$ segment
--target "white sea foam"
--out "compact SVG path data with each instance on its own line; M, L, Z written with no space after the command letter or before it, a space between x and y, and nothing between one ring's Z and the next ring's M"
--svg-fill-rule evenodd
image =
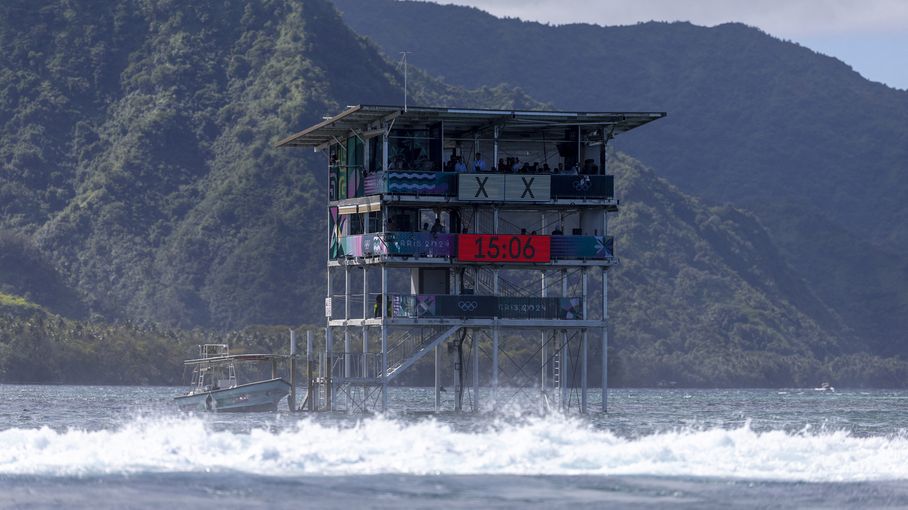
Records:
M844 432L757 432L748 427L729 430L721 428L665 432L632 439L619 437L609 431L597 430L578 420L551 417L526 420L518 425L496 424L481 432L462 432L434 421L407 422L384 418L368 419L351 428L307 419L280 432L258 429L243 433L213 430L205 420L197 418L137 419L116 430L89 431L15 428L0 431L0 474L85 475L154 472L244 472L274 476L379 474L501 474L702 476L784 480L851 481L908 479L908 437L853 437Z

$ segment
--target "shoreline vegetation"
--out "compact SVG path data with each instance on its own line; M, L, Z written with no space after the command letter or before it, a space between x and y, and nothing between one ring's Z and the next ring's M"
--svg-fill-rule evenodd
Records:
M66 318L52 313L25 299L7 294L0 295L0 384L146 385L153 386L178 386L188 384L189 374L182 361L194 356L198 343L229 343L232 352L289 353L289 325L258 325L230 331L174 328L151 323L85 321ZM650 356L632 351L614 351L610 349L610 387L702 389L709 388L813 388L826 381L838 388L902 389L908 387L908 362L898 358L886 358L865 354L845 354L823 361L788 357L789 364L780 359L765 361L775 363L774 371L755 363L752 354L765 359L768 353L717 353L714 358L706 355ZM433 367L427 356L399 381L400 385L427 386L432 385ZM704 378L702 368L725 362L731 370L739 370L736 376L719 375L714 379ZM532 342L513 338L508 357L519 358L533 351ZM300 332L315 330L315 349L323 349L324 341L320 326L296 325L294 329ZM590 381L598 381L599 368L591 367Z

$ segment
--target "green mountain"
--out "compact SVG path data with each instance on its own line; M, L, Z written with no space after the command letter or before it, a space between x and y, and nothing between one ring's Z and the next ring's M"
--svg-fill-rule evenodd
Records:
M0 5L0 293L0 380L140 382L174 382L171 366L192 343L217 335L213 331L265 324L319 323L323 296L326 180L323 155L272 148L275 141L353 103L398 103L401 95L399 70L368 42L350 30L327 0L275 0L249 4L204 0L192 3L128 0L107 3L48 0L41 2L12 1ZM626 208L614 224L624 265L614 272L615 383L651 384L670 379L688 384L806 384L827 373L834 364L856 368L848 373L852 384L904 384L902 361L872 357L877 351L849 342L841 317L797 277L754 216L731 207L715 207L678 190L635 161L621 155L613 167ZM418 69L411 69L411 98L425 104L536 108L543 105L521 88L492 81L474 90L447 84ZM119 359L128 360L131 375L106 376Z
M330 5L320 2L190 3L122 1L105 8L94 2L4 3L1 16L3 115L0 148L3 153L3 224L29 234L91 300L93 309L106 316L146 318L184 325L230 325L290 320L318 301L307 289L306 267L316 267L322 253L311 249L311 240L322 235L321 185L318 175L298 170L315 161L315 157L272 150L271 143L294 127L314 121L354 98L387 99L396 95L396 86L386 77L393 70L340 23ZM360 73L364 80L344 80L350 70L335 56L341 56Z
M778 263L779 255L767 232L752 215L728 206L714 207L682 192L634 160L623 158L611 167L616 176L616 191L622 198L623 207L613 225L622 264L612 274L611 291L615 377L624 384L645 385L660 381L674 381L683 385L805 386L829 378L824 363L849 352L846 336L842 334L840 320L783 264Z
M141 318L186 326L231 327L252 323L289 323L317 316L322 278L312 278L313 270L321 274L324 254L316 242L326 238L324 206L326 176L320 170L323 156L271 148L275 140L356 102L395 102L401 96L397 71L344 25L328 2L196 2L188 4L123 0L104 7L94 2L9 2L0 6L0 195L0 227L29 237L84 296L92 312L108 318ZM416 71L413 94L417 101L431 92L434 101L526 108L539 104L510 86L467 91L445 85Z
M510 83L559 108L597 110L665 110L670 115L646 130L617 138L616 146L650 165L685 192L718 203L729 203L752 210L780 248L780 261L789 263L825 303L833 307L861 342L890 353L908 354L905 332L908 327L908 286L902 285L908 266L908 202L902 200L908 193L908 93L868 81L842 62L738 23L709 28L683 23L653 23L608 27L579 24L552 26L512 19L499 19L477 9L422 2L386 0L333 0L353 29L373 40L392 57L402 50L413 50L410 61L454 84Z

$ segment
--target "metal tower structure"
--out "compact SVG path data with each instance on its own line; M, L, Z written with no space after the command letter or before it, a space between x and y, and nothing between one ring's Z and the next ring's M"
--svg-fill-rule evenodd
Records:
M607 144L616 135L663 117L665 113L517 111L359 105L279 141L278 147L311 147L328 156L330 240L327 259L326 344L318 359L317 391L309 408L360 412L389 409L389 385L396 381L427 379L434 369L434 410L478 411L499 409L519 395L529 394L545 408L589 412L590 366L599 369L602 411L607 410L608 324L608 269L617 263L613 238L608 235L608 215L618 210L613 176L608 173ZM598 362L590 362L590 350L599 352Z

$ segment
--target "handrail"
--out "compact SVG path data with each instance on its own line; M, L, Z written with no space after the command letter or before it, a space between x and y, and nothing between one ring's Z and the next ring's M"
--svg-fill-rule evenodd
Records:
M332 176L339 175L339 169L354 169L358 172L356 177L364 181L377 179L381 182L357 191L354 197L382 194L453 197L458 195L458 183L461 177L477 176L530 177L548 177L550 184L549 198L542 200L557 199L614 199L614 176L609 174L598 174L532 173L491 172L479 173L461 173L412 169L406 169L370 172L362 165L338 165L329 167Z
M422 231L393 231L341 236L338 240L340 253L339 258L382 256L411 257L453 258L457 256L458 243L464 234L434 233ZM575 259L598 260L612 260L614 256L614 237L597 235L543 235L539 237L547 237L552 249L551 260L570 260ZM491 236L497 234L479 233L479 235Z

